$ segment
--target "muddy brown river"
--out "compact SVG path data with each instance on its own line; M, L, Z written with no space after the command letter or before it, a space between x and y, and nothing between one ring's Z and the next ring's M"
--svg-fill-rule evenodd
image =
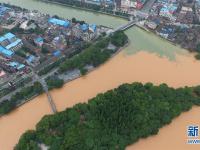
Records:
M200 82L200 62L196 61L190 54L186 53L176 56L176 61L171 61L166 58L162 58L152 53L144 52L139 52L133 55L127 55L126 51L122 51L122 52L94 71L85 76L75 80L67 84L61 89L52 91L51 93L59 111L61 111L68 107L70 107L77 103L84 102L100 93L116 87L124 83L131 83L135 81L142 82L152 82L156 84L166 83L170 86L177 87L188 85L189 86L198 85ZM46 114L52 113L49 107L46 96L42 95L22 106L11 113L1 118L0 119L0 149L5 150L11 150L16 143L17 143L20 136L23 132L29 129L33 129L38 121ZM195 150L199 148L199 146L189 145L186 144L187 137L186 136L186 129L187 125L195 123L200 125L200 108L196 107L190 111L183 114L172 122L171 124L161 129L158 135L142 140L126 149L131 150L189 150Z
M170 86L176 87L200 85L200 61L196 61L192 55L181 49L172 45L165 41L149 33L147 33L137 28L131 28L126 32L131 42L129 46L120 53L111 59L106 63L94 71L83 77L66 84L62 89L52 91L51 93L59 111L61 111L78 103L84 102L102 92L115 88L121 84L125 83L140 82L151 82L155 84L166 83ZM22 133L29 129L34 129L38 121L46 114L51 114L51 112L47 99L45 95L41 95L17 109L11 113L0 118L0 150L12 150L14 146L18 141ZM187 135L186 127L191 124L200 125L200 107L195 107L188 112L184 113L177 118L173 120L171 124L164 127L160 130L158 135L143 139L132 145L127 147L127 150L200 150L200 145L186 145ZM61 6L59 5L46 4L36 0L0 0L0 2L10 3L16 5L29 9L35 9L44 13L55 14L67 18L75 17L79 19L84 20L90 23L95 23L107 26L116 27L126 23L126 21L118 18L79 10Z

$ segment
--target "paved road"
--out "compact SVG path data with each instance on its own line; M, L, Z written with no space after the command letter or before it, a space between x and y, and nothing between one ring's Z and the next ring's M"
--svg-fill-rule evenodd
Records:
M45 80L45 78L54 74L58 69L57 68L53 70L52 71L45 75L40 77L33 75L32 77L32 81L28 83L24 86L18 88L14 91L1 98L0 99L0 103L4 101L5 100L10 100L12 96L16 94L18 92L22 90L20 89L30 86L32 86L34 82L38 81L38 78L42 79L40 80Z
M21 91L21 89L26 87L31 86L33 85L34 81L28 83L23 87L17 88L16 90L12 92L1 98L0 99L0 103L6 100L10 100L13 95L20 91Z

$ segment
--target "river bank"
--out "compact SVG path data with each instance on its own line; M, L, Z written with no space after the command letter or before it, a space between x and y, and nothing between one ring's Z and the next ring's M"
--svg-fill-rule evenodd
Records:
M106 15L95 13L90 12L92 11L87 11L76 9L72 9L72 8L60 5L56 5L49 3L45 3L41 1L29 0L0 0L0 2L9 3L13 5L15 5L28 9L33 10L37 10L43 13L46 13L52 15L56 15L60 16L64 18L76 18L79 20L84 20L89 23L95 23L98 25L103 25L112 28L116 28L127 23L127 20L119 18L120 17L114 17ZM137 47L144 47L143 50L152 52L156 53L161 56L165 56L171 58L169 59L174 59L175 57L174 53L170 50L167 51L165 46L162 50L160 44L156 43L150 43L150 41L149 37L147 42L143 44L138 40L133 44L130 44L130 51L140 51L141 49ZM136 29L132 28L125 32L128 35L131 42L132 43L132 41L136 41L135 34L135 30ZM142 40L141 41L146 39L138 37ZM142 33L143 36L146 33ZM170 45L167 46L171 47ZM166 38L165 41L167 41ZM149 44L148 45L148 46L145 45ZM134 34L129 34L132 33ZM161 36L156 36L159 37ZM153 39L154 41L154 36Z
M79 78L64 85L63 89L57 89L50 92L53 98L57 108L60 111L64 110L78 103L82 103L95 96L99 93L105 92L118 86L124 83L131 83L135 81L142 82L142 83L151 82L155 83L157 85L161 83L166 83L170 86L177 87L186 86L194 86L199 84L200 82L199 76L200 72L198 68L200 67L200 63L194 60L190 55L181 55L177 56L177 62L170 61L166 58L161 58L153 54L142 52L138 53L134 55L128 55L122 51L103 65L96 70L83 77ZM0 146L5 150L11 150L12 148L17 142L19 138L22 133L29 129L34 129L37 122L46 114L50 114L51 112L50 108L47 101L46 95L44 94L29 102L25 104L9 114L4 116L0 120ZM182 141L182 145L186 142ZM159 150L154 147L154 150Z
M108 37L104 37L100 39L87 48L82 52L77 55L76 55L71 58L67 59L62 63L57 66L57 70L61 70L65 64L66 63L68 67L61 71L59 71L58 75L52 75L55 76L54 81L62 81L61 85L57 87L53 84L51 84L51 89L50 89L47 81L46 80L49 90L51 90L53 88L58 88L62 87L62 85L81 77L82 76L92 71L93 71L103 64L117 54L123 49L129 45L129 41L126 35L122 32L116 32L114 33ZM18 107L22 106L22 105L31 100L35 97L41 94L43 92L38 92L31 96L29 100L27 97L23 97L23 101L22 98L17 100L14 99L15 96L16 98L18 93L18 95L23 95L25 89L23 88L17 93L14 90L13 94L10 99L1 103L0 102L0 107L1 113L0 117L12 111ZM86 64L87 66L89 61L91 63L92 67L92 69L85 69L84 74L80 72ZM61 75L66 73L67 72L71 73L74 69L79 71L71 77L69 76L71 75ZM52 74L52 70L49 70L45 76L47 76L47 77L41 76L40 79L46 78L45 81L48 77L52 77L48 74ZM109 51L107 48L109 44L113 45L115 47L113 52L113 50ZM82 68L79 67L81 66L75 66L72 64L77 63L77 62L82 64ZM82 61L82 57L89 58L88 60L84 59L84 61ZM119 45L115 45L116 41L117 38L117 40ZM96 57L94 58L99 60L95 62L93 57ZM121 35L124 37L119 37L119 35ZM98 52L98 55L94 54ZM97 64L96 65L92 65L93 64ZM26 89L28 88L30 87L26 87ZM34 87L33 90L35 90Z
M80 7L73 5L66 4L58 2L56 2L48 0L39 0L37 1L42 1L42 2L54 4L63 6L67 7L71 7L71 8L83 10L88 11L95 13L98 13L111 16L115 17L119 17L123 19L127 19L128 21L129 17L125 17L125 16L118 15L111 13L110 13L103 11L99 11L95 10L82 7Z
M83 77L77 79L64 86L62 89L50 91L59 111L64 110L78 103L83 103L100 93L105 92L116 87L121 84L126 83L131 83L135 81L144 83L148 82L152 82L155 84L166 83L170 86L176 87L193 86L200 84L200 80L199 76L200 72L200 63L194 59L193 55L184 50L174 46L163 40L151 33L147 33L136 28L132 28L125 32L129 36L130 42L129 46L96 70ZM51 113L46 96L44 94L25 104L9 114L0 118L0 148L4 150L12 150L22 133L30 129L34 129L37 122L45 115ZM199 122L200 108L193 108L192 110L182 115L173 121L172 124L161 129L158 135L147 139L143 139L142 142L137 143L128 149L130 150L175 150L199 150L198 145L194 146L185 144L185 138L186 126L189 124L200 124ZM7 0L5 1L29 9L36 9L42 12L47 13L56 14L60 16L70 18L75 17L81 20L85 20L91 23L103 24L107 26L112 26L113 28L126 23L123 19L114 18L104 15L99 15L83 11L74 10L69 8L44 3L32 0Z
M50 4L52 3L46 3L41 1L33 0L0 0L1 3L8 3L12 5L21 6L19 7L25 8L29 10L37 10L42 13L46 14L50 14L51 16L56 15L57 15L63 18L69 18L67 19L75 18L78 20L83 20L87 22L88 23L92 24L94 23L98 25L103 25L109 27L114 28L127 23L127 20L122 18L105 15L97 13L93 13L90 11L86 11L78 9L75 9L73 8L60 5Z
M189 112L185 112L178 117L173 120L170 124L160 129L159 133L157 135L149 137L148 138L139 140L138 142L132 145L130 145L125 149L128 150L199 150L200 146L199 144L187 144L187 140L188 138L186 132L187 134L187 126L191 124L198 125L200 124L199 116L200 114L200 108L195 106Z
M34 145L37 147L39 141L51 148L56 147L56 149L78 149L76 150L85 149L102 149L103 147L107 149L115 149L117 146L119 150L123 150L131 143L136 143L139 139L157 134L160 128L168 124L183 112L189 111L194 106L200 106L200 86L195 87L175 88L168 87L166 84L156 86L150 83L144 84L137 82L135 83L127 84L123 84L116 88L100 94L89 100L87 104L78 104L73 107L54 115L45 116L36 126L36 130L31 132L27 132L23 134L15 148L15 150L23 150ZM90 144L87 143L89 139ZM68 143L70 138L70 143ZM73 132L78 131L80 132Z

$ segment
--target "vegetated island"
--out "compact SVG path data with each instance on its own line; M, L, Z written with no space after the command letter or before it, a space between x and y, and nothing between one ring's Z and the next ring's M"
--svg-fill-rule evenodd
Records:
M103 94L99 94L94 98L90 99L88 103L78 104L71 108L69 108L62 112L52 115L45 116L37 125L35 130L31 130L22 135L18 143L15 148L15 150L40 150L41 145L47 147L51 150L108 150L124 150L126 146L135 142L142 138L157 134L160 128L169 123L182 112L188 111L193 105L200 105L200 86L194 87L187 87L174 89L169 87L165 84L163 84L156 86L150 83L145 84L137 83L131 84L124 84L115 89L109 91Z

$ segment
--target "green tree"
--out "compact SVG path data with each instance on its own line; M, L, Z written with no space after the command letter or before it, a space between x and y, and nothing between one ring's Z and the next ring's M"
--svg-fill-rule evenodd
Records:
M199 87L194 87L190 88L188 87L175 89L168 87L165 83L158 86L148 83L144 85L140 83L134 83L132 84L124 84L115 89L109 91L103 94L100 94L89 100L87 104L78 104L71 108L69 108L62 112L52 115L45 116L37 125L35 131L26 137L26 132L21 138L16 147L20 147L21 148L16 150L26 150L36 143L40 142L50 146L51 149L61 150L65 149L74 150L112 149L124 150L126 146L139 140L138 139L147 137L158 133L159 129L165 125L170 123L172 119L178 116L182 112L187 111L194 105L200 105Z

